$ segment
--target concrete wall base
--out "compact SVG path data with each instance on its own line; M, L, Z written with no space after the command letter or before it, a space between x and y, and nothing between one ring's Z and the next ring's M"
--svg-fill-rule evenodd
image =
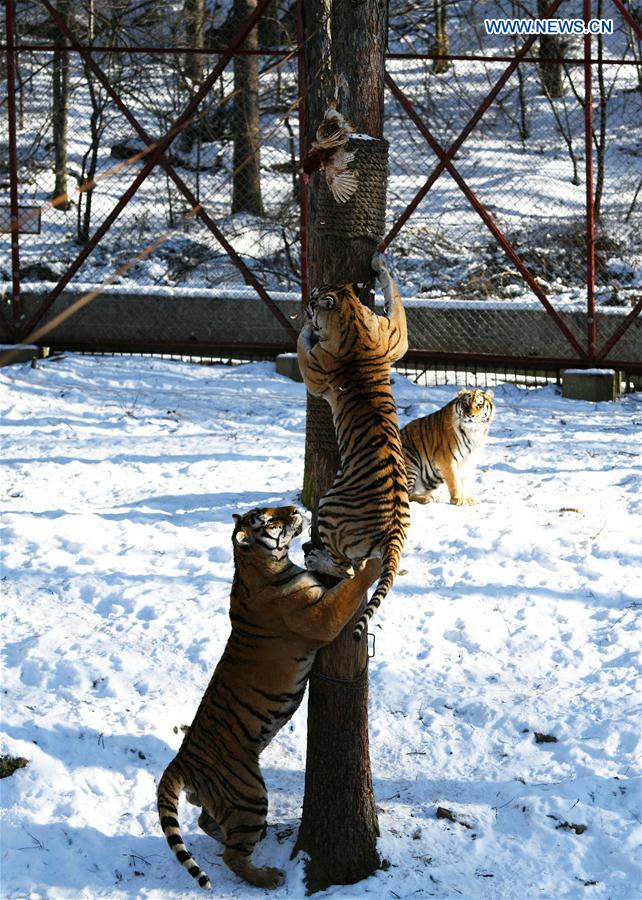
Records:
M562 374L562 395L567 398L596 402L616 400L620 393L619 384L619 374L609 369L597 370L566 369Z
M276 356L276 372L289 378L294 381L299 382L303 381L299 368L297 357L296 353L281 353Z
M43 348L36 345L28 344L20 345L0 344L0 368L11 364L28 362L48 355L48 348Z

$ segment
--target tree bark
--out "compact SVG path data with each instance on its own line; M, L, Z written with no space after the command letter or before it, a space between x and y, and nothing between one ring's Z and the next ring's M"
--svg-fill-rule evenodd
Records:
M539 39L539 68L542 85L547 96L553 99L561 97L564 91L562 63L557 62L547 62L547 60L559 58L563 55L564 48L558 35L541 35ZM541 18L550 5L550 0L538 0L538 14Z
M55 179L52 200L56 201L55 207L61 209L69 209L71 205L68 196L68 174L67 141L69 106L69 55L67 50L59 49L53 53L52 94L52 121ZM71 21L71 8L69 0L58 0L58 10L68 26ZM65 46L69 43L63 33L55 33L54 42L60 46Z
M309 892L322 890L333 884L352 884L369 876L380 866L376 846L378 827L369 757L368 718L367 642L354 643L352 632L358 614L333 643L319 652L310 681L308 708L308 737L304 803L301 824L294 852L307 852L306 881ZM368 0L349 4L336 0L303 0L306 83L306 138L309 145L335 90L334 75L343 75L350 91L341 90L339 108L359 132L380 138L383 128L383 82L387 28L387 0ZM352 235L337 237L319 229L319 187L322 174L316 173L310 181L308 222L310 229L309 273L311 285L366 281L372 277L370 262L377 241ZM330 408L326 401L308 397L304 499L313 509L313 535L318 501L333 481L339 460Z
M260 135L258 69L258 57L253 55L234 56L234 138L232 208L232 213L247 212L259 216L263 214L260 174ZM242 22L253 12L257 4L257 0L235 0L235 22ZM245 49L258 49L258 25L252 31L243 45Z
M449 45L448 26L448 0L433 0L435 20L435 37L434 52L439 55L445 56L450 53ZM446 59L434 59L432 69L435 74L440 74L448 70L450 66L450 61Z
M205 5L204 0L184 0L183 12L186 35L186 45L194 49L203 49L204 45L205 13ZM204 61L204 56L200 53L187 53L185 57L185 73L194 85L203 81Z

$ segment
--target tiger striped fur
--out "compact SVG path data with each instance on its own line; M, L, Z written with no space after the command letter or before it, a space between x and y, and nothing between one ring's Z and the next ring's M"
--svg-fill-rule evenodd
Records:
M487 436L495 411L492 391L463 390L443 408L427 416L412 421L400 431L407 465L409 500L423 503L429 502L435 490L444 481L449 491L451 503L457 505L473 505L476 501L468 492L479 454Z
M352 632L356 640L361 639L372 616L389 590L398 569L403 546L409 525L409 510L405 465L390 378L390 364L405 354L408 347L405 314L401 298L379 254L375 254L372 264L383 288L386 316L380 316L359 301L359 285L322 286L313 291L307 309L308 319L298 338L298 360L303 379L311 394L325 398L331 407L340 456L340 466L332 486L318 503L318 532L325 550L310 551L308 562L315 570L333 575L348 575L357 561L378 556L382 561L381 579Z
M281 883L284 874L276 868L254 866L251 860L254 846L264 833L267 810L267 792L258 763L259 754L295 712L301 702L317 649L333 640L357 610L363 592L377 579L381 568L378 560L370 560L354 577L326 590L312 573L293 564L288 557L289 544L302 530L302 517L294 507L256 509L235 518L233 541L235 568L230 600L231 632L224 651L179 750L159 781L157 800L161 827L175 856L204 890L212 885L183 842L178 819L178 795L185 788L189 801L204 808L198 823L209 835L221 837L225 846L223 860L233 872L253 885L271 888Z

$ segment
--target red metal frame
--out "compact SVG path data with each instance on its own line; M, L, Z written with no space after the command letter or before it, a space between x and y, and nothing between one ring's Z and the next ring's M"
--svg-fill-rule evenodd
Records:
M392 242L408 219L446 168L448 162L452 160L464 142L489 108L516 68L521 59L536 40L536 36L530 36L513 58L493 87L486 96L457 138L446 151L442 160L437 164L424 184L384 238L380 245L382 251ZM563 0L554 0L553 4L547 9L545 17L551 17Z
M19 215L17 171L18 162L17 151L16 123L15 86L15 50L13 46L15 34L14 0L7 0L5 17L8 49L7 58L7 73L9 132L8 146L10 170L11 259L12 271L12 318L8 322L11 331L16 337L22 316L22 307L20 295Z
M579 356L578 364L592 365L603 361L642 310L642 298L598 352L595 295L595 224L593 186L593 129L592 64L622 63L622 60L601 59L593 60L591 56L591 34L584 35L584 55L582 59L562 59L558 61L583 64L585 91L584 114L585 120L586 227L587 349L582 347L551 304L544 291L495 222L492 217L452 163L454 156L496 98L500 91L520 62L542 62L536 57L525 57L537 36L529 37L513 57L475 57L484 60L509 60L509 64L448 150L444 150L433 136L407 97L386 71L385 77L387 86L422 134L439 160L428 178L379 245L383 251L395 238L442 173L448 171L543 306ZM627 22L642 39L642 30L619 0L613 0ZM591 0L583 0L583 19L586 24L591 18ZM541 18L552 18L562 0L556 0L547 9ZM425 54L422 58L464 59L464 57ZM391 54L389 58L413 58L412 54ZM638 61L628 61L633 65L639 65Z
M304 42L305 42L302 3L297 1L296 16L296 24L298 49L297 60L299 89L301 93L298 109L299 133L299 159L303 160L306 155L306 121L307 109L305 89ZM308 200L306 179L301 176L299 180L300 227L301 290L302 302L306 305L309 294L309 252L308 229Z
M257 7L240 28L228 47L215 49L83 46L69 30L50 0L39 0L70 44L63 49L78 52L139 136L150 147L143 168L32 318L25 327L21 307L15 95L15 58L18 51L53 51L57 45L16 43L14 33L14 0L6 0L9 134L9 150L11 173L12 258L12 330L24 338L41 320L155 166L159 164L190 204L192 214L198 215L238 268L247 284L253 287L283 326L290 341L296 340L296 331L283 315L265 289L231 245L165 156L165 152L179 132L191 121L201 101L234 55L248 54L266 56L297 55L299 82L303 90L298 102L300 156L304 157L305 139L304 53L301 2L297 4L297 51L269 48L247 51L240 46L272 0L258 0ZM380 244L382 250L390 244L443 172L448 171L568 341L578 357L562 360L531 359L527 362L537 365L599 364L638 368L639 364L605 359L642 309L642 298L598 351L595 303L595 226L593 204L592 113L592 65L640 65L636 60L610 59L593 59L591 36L585 35L583 58L561 58L558 62L583 66L585 90L586 219L587 348L583 348L553 306L535 277L528 269L490 214L459 173L453 161L457 152L495 100L520 62L538 64L539 58L528 53L538 36L530 36L513 56L489 55L389 54L388 59L439 59L508 62L507 66L450 147L445 149L438 143L399 86L386 74L387 85L424 137L439 160L423 185ZM221 54L219 61L163 138L154 143L92 57L94 52L124 52ZM301 276L303 298L307 297L308 272L307 209L305 181L300 179ZM409 357L473 360L470 354L411 351ZM642 39L642 29L620 0L612 1L629 26ZM562 0L553 0L543 16L553 17ZM583 0L583 17L586 22L591 16L591 0ZM499 363L503 358L484 355L484 359ZM517 362L507 356L502 362Z
M194 215L198 216L223 247L242 275L247 284L252 287L295 341L297 333L261 284L227 240L188 186L177 173L172 163L161 153L158 159L159 164L189 202ZM79 53L128 121L147 146L153 146L153 141L126 105L102 70L94 61L90 52L79 43L57 11L53 8L48 0L39 0L47 8L55 23L68 38L73 49ZM243 36L243 40L252 27L249 26ZM271 1L267 0L265 5Z
M540 284L526 266L485 207L447 156L446 152L435 139L406 96L387 72L384 79L391 92L403 107L424 137L433 151L442 161L445 167L493 235L547 311L557 326L580 357L585 359L586 353L553 307Z
M191 120L197 108L236 51L256 23L271 0L260 0L253 12L241 26L225 52L164 138L155 143L124 103L103 71L94 61L90 50L79 43L58 12L48 0L40 0L56 25L69 40L72 48L80 54L128 121L147 146L153 147L141 171L66 272L26 326L25 331L31 333L53 304L66 285L97 245L156 164L160 165L187 199L195 215L199 216L226 251L241 273L247 284L254 288L293 340L296 340L297 332L225 237L165 156L164 152L179 133Z
M584 37L584 78L585 92L584 103L585 125L585 176L586 198L586 277L587 299L587 327L588 357L591 362L595 361L597 329L595 306L595 226L593 170L593 114L592 69L589 61L591 53L591 35L587 33ZM585 25L591 20L591 0L583 0L583 17Z

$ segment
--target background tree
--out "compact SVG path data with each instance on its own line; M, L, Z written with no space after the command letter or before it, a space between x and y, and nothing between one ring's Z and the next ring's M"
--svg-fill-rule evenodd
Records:
M64 34L53 28L53 40L60 49L55 50L53 56L52 85L52 124L55 180L52 199L60 198L56 204L56 208L67 209L71 206L68 196L68 171L67 140L69 112L70 78L69 53L64 47L69 43ZM72 8L70 0L58 0L57 7L66 24L71 24Z
M564 43L558 35L541 35L539 39L539 65L540 77L545 94L550 98L554 99L562 96L564 89L562 63L548 61L558 59L564 55L565 47ZM551 0L537 0L537 13L539 17L543 17L546 11L551 4Z
M439 55L445 56L450 53L449 47L448 26L448 0L433 0L433 4L435 21L435 33L434 52ZM435 59L432 66L434 74L439 74L446 71L450 65L450 61L446 59Z
M260 172L260 133L258 67L258 57L254 55L235 55L234 60L234 127L232 213L247 212L257 215L263 215ZM256 0L235 0L234 11L236 21L240 22L246 19L256 8ZM242 47L247 50L256 50L258 46L258 31L255 26Z
M321 890L332 884L354 883L372 874L380 866L376 846L378 827L370 767L368 725L367 642L354 643L351 623L335 641L318 654L310 683L305 793L301 825L295 850L305 850L310 857L305 875L309 891ZM344 75L350 93L341 92L340 108L359 132L381 137L383 125L383 82L387 28L387 0L368 0L350 4L328 0L303 0L306 53L306 137L309 145L334 91L334 74ZM319 195L320 177L317 173L310 182L310 284L368 281L371 277L370 260L377 241L356 237L331 235L319 229ZM305 499L314 508L333 480L339 462L329 404L309 397L306 439Z
M183 14L186 39L186 45L196 50L202 50L204 46L205 20L205 5L204 0L184 0ZM203 80L204 58L203 53L186 53L184 64L185 74L193 84L197 84Z

